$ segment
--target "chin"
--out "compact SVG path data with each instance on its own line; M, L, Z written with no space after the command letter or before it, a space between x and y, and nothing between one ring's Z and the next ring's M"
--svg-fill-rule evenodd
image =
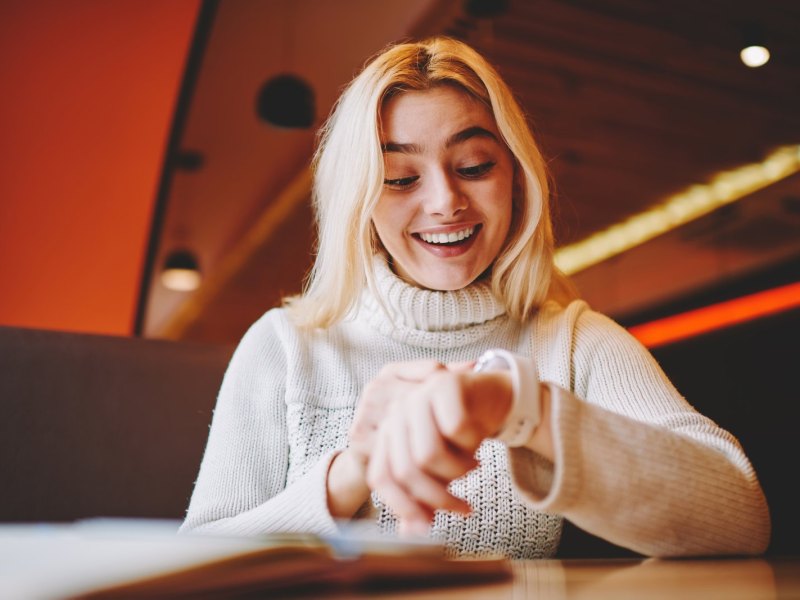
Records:
M478 275L473 277L467 276L453 277L452 273L445 276L437 277L429 277L418 279L418 285L425 288L437 291L453 291L462 289L468 286L478 279Z

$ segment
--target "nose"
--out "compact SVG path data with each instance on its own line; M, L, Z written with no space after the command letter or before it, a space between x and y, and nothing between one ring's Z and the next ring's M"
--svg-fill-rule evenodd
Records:
M450 174L446 172L429 173L428 181L429 185L424 198L424 210L430 215L447 218L453 217L467 208L468 202L467 196L460 188L456 179Z

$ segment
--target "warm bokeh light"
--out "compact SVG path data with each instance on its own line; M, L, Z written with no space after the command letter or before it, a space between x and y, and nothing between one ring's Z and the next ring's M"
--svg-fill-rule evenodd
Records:
M745 65L752 68L756 68L762 66L768 62L770 58L770 53L768 49L759 45L754 45L743 48L740 52L740 58Z
M800 307L800 282L798 282L734 299L632 327L628 330L646 346L653 348L758 318Z
M573 274L605 260L709 213L722 206L731 203L800 171L800 145L781 147L759 163L748 164L716 175L706 184L692 185L661 203L576 243L558 249L556 253L556 265L567 274Z
M200 286L201 280L201 275L197 270L178 268L165 269L161 274L161 282L166 288L174 291L185 292L196 290Z

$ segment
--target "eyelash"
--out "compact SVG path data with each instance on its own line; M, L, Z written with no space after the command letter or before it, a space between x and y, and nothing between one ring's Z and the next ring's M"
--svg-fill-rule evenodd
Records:
M492 160L478 165L457 169L457 172L464 178L470 180L477 180L489 173L496 163ZM419 176L412 176L395 179L388 179L384 180L384 184L388 187L400 190L408 189L412 186L419 180Z
M474 166L458 169L459 174L468 179L478 179L487 174L496 164L493 160Z
M396 179L388 179L384 180L384 184L388 187L401 190L410 188L419 178L418 176L412 176Z

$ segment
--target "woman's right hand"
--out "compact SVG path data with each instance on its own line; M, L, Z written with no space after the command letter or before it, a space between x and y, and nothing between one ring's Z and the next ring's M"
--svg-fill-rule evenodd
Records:
M331 515L337 518L351 518L370 496L370 490L366 482L366 471L368 462L374 450L376 434L380 425L387 413L389 407L395 400L405 398L422 381L436 371L446 370L445 365L431 360L387 364L379 373L364 389L358 403L348 437L348 446L334 458L328 473L327 486L328 504Z

